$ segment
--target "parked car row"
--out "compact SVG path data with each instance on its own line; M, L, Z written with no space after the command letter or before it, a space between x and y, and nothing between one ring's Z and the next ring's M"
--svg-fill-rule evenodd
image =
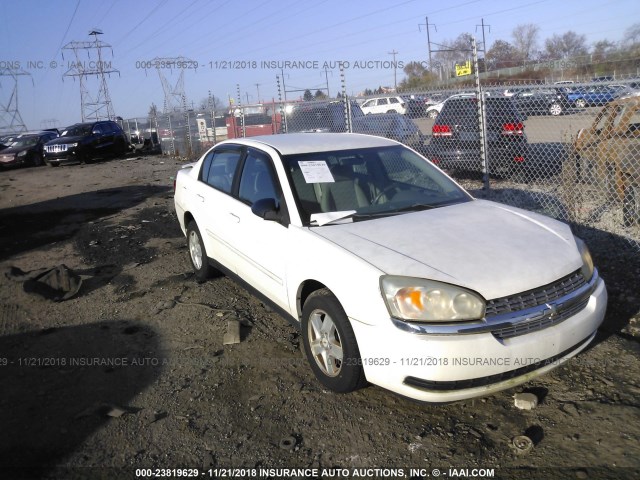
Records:
M65 128L61 132L49 130L8 135L0 138L0 167L6 167L20 165L28 165L39 166L45 164L55 167L65 163L90 163L101 158L124 155L130 148L130 142L123 130L115 121L95 121L75 124Z

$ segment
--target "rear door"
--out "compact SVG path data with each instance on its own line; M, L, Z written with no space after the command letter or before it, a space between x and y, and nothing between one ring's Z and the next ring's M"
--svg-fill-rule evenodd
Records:
M231 196L237 170L243 155L243 150L238 146L226 145L218 149L209 152L203 161L194 190L189 199L190 204L193 205L192 212L202 236L208 256L219 262L233 272L237 271L235 263L235 255L232 254L236 231L234 227L239 220L232 212L232 206L236 200Z

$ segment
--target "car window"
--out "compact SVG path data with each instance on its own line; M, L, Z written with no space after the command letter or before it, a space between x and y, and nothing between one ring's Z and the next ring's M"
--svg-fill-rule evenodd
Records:
M364 102L362 106L364 107L368 107L372 106L375 102L375 100L366 100L368 101Z
M207 165L206 176L201 176L204 182L213 187L226 193L230 193L232 187L234 175L241 156L241 152L236 150L230 151L223 150L214 152ZM203 174L205 173L203 167Z
M92 132L94 134L100 134L104 133L104 131L101 126L101 125L98 124L93 127Z
M405 147L394 146L311 153L285 156L283 160L288 171L296 200L303 222L308 223L312 214L322 212L355 210L362 219L397 214L411 209L432 208L471 200L469 196L450 179L422 157Z
M252 204L261 199L270 198L276 199L277 205L279 197L276 192L276 188L272 171L268 157L262 153L250 149L245 160L240 180L239 193L240 199Z
M385 98L380 98L379 100L378 98L377 105L387 105L387 99Z
M397 98L391 97L393 98L389 98L389 102L392 104L396 104L400 103Z

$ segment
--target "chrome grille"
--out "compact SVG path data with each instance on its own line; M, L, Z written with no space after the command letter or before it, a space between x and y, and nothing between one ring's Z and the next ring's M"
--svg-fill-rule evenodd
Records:
M45 150L50 153L64 152L67 151L67 147L68 148L67 144L56 144L52 145L49 145L45 146Z
M580 302L554 315L550 314L538 319L519 323L506 327L492 330L492 334L496 337L502 339L510 338L540 330L557 324L572 316L585 308L589 300L588 296Z
M491 317L507 313L520 311L553 302L558 299L577 290L587 283L579 270L557 281L539 288L514 295L488 301L486 307L486 317Z

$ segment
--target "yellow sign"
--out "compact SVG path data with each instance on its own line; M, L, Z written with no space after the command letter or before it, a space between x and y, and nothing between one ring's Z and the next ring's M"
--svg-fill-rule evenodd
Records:
M456 76L462 76L471 75L472 71L471 68L471 64L469 60L467 60L465 64L461 65L456 64L455 67L456 72Z

